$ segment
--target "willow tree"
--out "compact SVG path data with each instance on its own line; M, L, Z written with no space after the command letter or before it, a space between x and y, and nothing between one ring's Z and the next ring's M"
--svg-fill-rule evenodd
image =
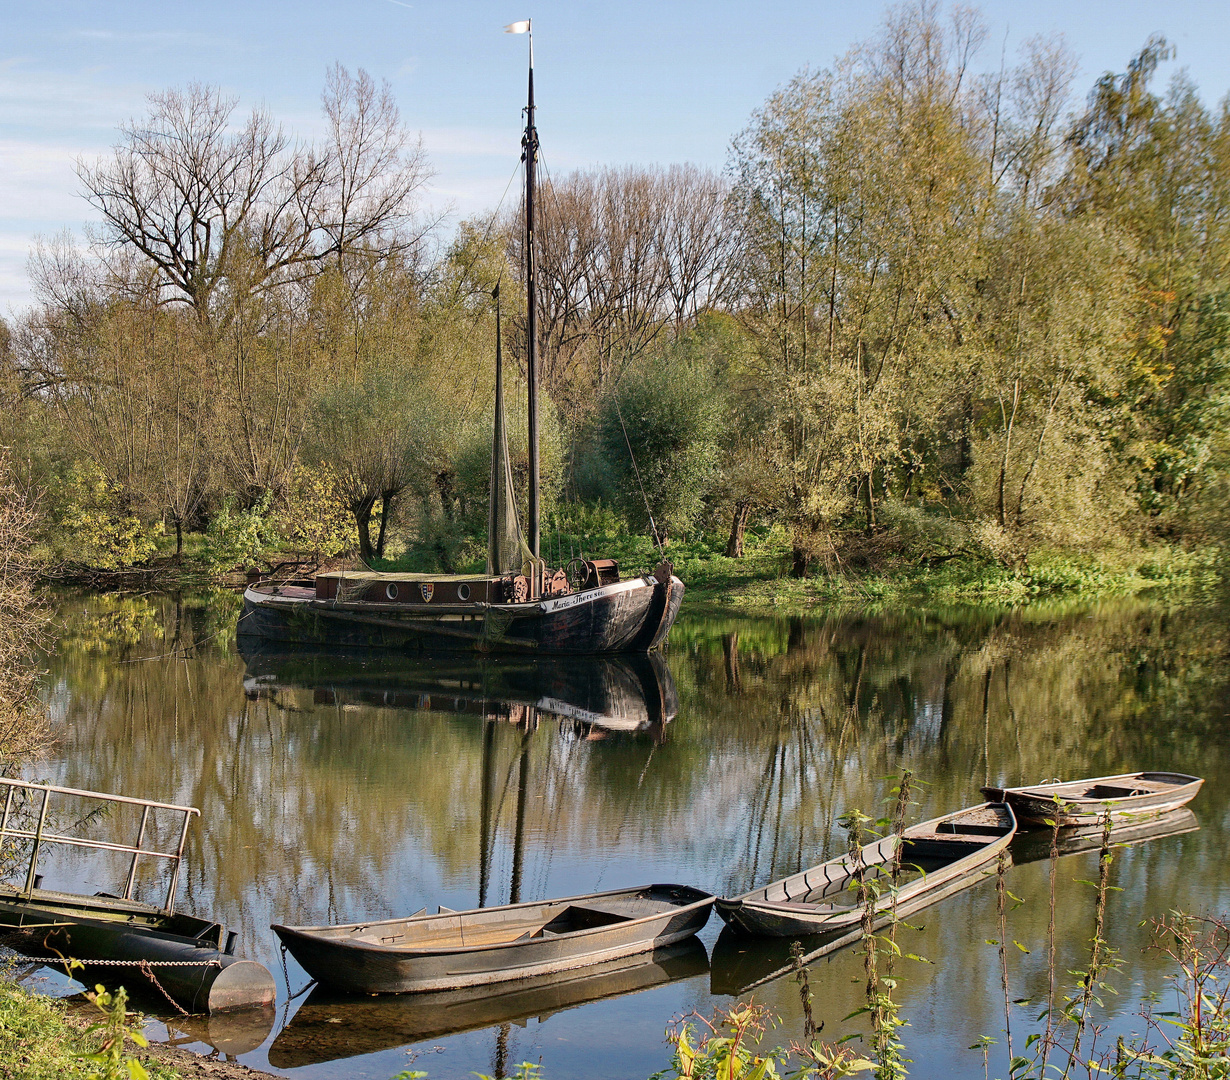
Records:
M894 12L881 37L847 57L833 72L803 73L768 100L733 146L734 203L742 234L741 315L761 342L761 383L773 400L775 430L766 442L767 454L782 475L783 503L794 534L793 572L803 574L812 556L832 542L831 531L860 503L864 529L875 531L877 502L912 466L918 440L938 427L936 400L953 382L942 376L952 350L959 346L973 280L975 227L986 192L976 132L970 122L966 67L980 30L964 16L946 30L925 7Z
M1165 94L1151 88L1160 65L1174 55L1166 40L1154 36L1121 74L1108 72L1099 79L1069 137L1070 163L1060 191L1069 215L1097 221L1123 235L1140 291L1133 334L1130 393L1136 404L1122 449L1140 468L1139 498L1159 529L1179 527L1203 490L1226 464L1218 449L1227 416L1230 381L1224 325L1227 306L1226 268L1230 260L1230 105L1210 112L1185 74L1176 75Z

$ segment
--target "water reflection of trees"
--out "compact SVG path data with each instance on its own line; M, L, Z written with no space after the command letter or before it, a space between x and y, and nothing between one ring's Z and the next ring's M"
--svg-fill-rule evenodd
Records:
M394 914L427 903L503 903L517 880L523 898L657 878L737 892L830 855L841 845L836 818L851 806L877 812L893 774L908 766L922 779L919 815L977 802L979 785L1150 767L1199 772L1211 778L1198 808L1202 832L1128 854L1115 869L1141 906L1172 907L1183 894L1210 904L1223 898L1206 875L1179 872L1172 853L1212 860L1225 809L1225 635L1217 616L1133 602L1051 612L830 614L808 619L681 619L669 656L681 704L663 743L636 737L591 738L579 726L545 721L536 728L354 701L317 702L310 691L251 701L243 692L244 665L228 648L217 606L149 597L121 602L75 598L66 603L64 642L52 659L52 695L62 719L61 782L197 805L205 817L191 844L185 903L242 926L251 948L270 919L317 921ZM928 915L928 949L961 951L960 911L981 912L988 901L973 894ZM1039 942L1044 876L1033 866L1014 870L1014 891L1032 889L1020 918ZM1077 945L1088 936L1086 911L1075 901L1059 912L1064 939ZM1020 960L1035 990L1040 950ZM948 984L949 973L919 976Z

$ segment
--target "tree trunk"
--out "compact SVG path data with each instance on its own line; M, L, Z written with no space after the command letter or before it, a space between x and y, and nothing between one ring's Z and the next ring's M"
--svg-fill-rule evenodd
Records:
M183 542L182 521L180 517L176 516L174 520L176 535L176 545L175 560L178 562L182 558Z
M867 535L872 535L876 527L875 507L873 491L873 472L868 471L864 476L862 485L863 489L866 522L865 531Z
M453 474L448 471L442 471L436 475L435 481L441 504L442 510L447 521L453 522L455 518L454 511L454 493Z
M792 566L791 573L793 577L798 578L806 577L810 560L810 554L803 546L796 542L792 548Z
M377 540L375 547L375 553L377 557L383 559L387 532L387 525L391 512L394 495L390 493L382 493L381 500L381 514Z
M746 500L740 500L736 504L733 514L732 524L725 554L729 558L742 558L744 554L744 533L750 508L750 502Z
M370 562L373 556L373 549L370 532L370 523L375 500L373 496L352 505L352 509L356 522L359 545L359 555L361 560L366 563Z

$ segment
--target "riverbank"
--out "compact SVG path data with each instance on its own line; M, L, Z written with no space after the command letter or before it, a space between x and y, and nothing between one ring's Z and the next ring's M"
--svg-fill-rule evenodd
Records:
M87 1034L88 1029L99 1021L102 1014L84 998L55 999L27 989L6 978L0 977L0 1080L84 1080L100 1067L83 1056L99 1051L101 1034ZM183 1048L154 1044L142 1050L129 1041L126 1054L141 1061L152 1080L274 1080L273 1075L233 1062L206 1058Z
M1195 598L1217 591L1225 575L1224 556L1216 546L1190 550L1168 545L1115 549L1100 553L1040 550L1007 562L977 550L949 550L909 542L898 534L884 534L816 560L805 578L791 575L791 550L785 531L777 527L747 531L744 556L727 558L724 539L716 535L669 542L661 553L648 537L624 534L544 534L542 550L550 565L566 565L574 556L616 558L625 577L651 572L665 554L687 586L687 607L733 606L743 610L806 610L817 605L845 604L878 607L895 604L1020 606L1043 600L1087 599L1148 594ZM164 558L148 566L109 570L81 566L47 569L43 579L50 584L105 592L182 591L219 587L242 588L248 573L241 567L219 572L216 565L189 555L182 563ZM257 559L262 571L289 577L358 564L352 560L328 560L326 566L301 553L269 549ZM373 569L392 572L441 572L432 552L410 548L389 559L373 560ZM454 568L457 572L481 573L484 565L476 550Z

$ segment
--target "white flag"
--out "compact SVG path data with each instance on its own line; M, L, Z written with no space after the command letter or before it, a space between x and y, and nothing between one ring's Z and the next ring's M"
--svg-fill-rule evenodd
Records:
M530 20L524 20L509 24L503 28L505 33L520 34L529 32L531 24Z

